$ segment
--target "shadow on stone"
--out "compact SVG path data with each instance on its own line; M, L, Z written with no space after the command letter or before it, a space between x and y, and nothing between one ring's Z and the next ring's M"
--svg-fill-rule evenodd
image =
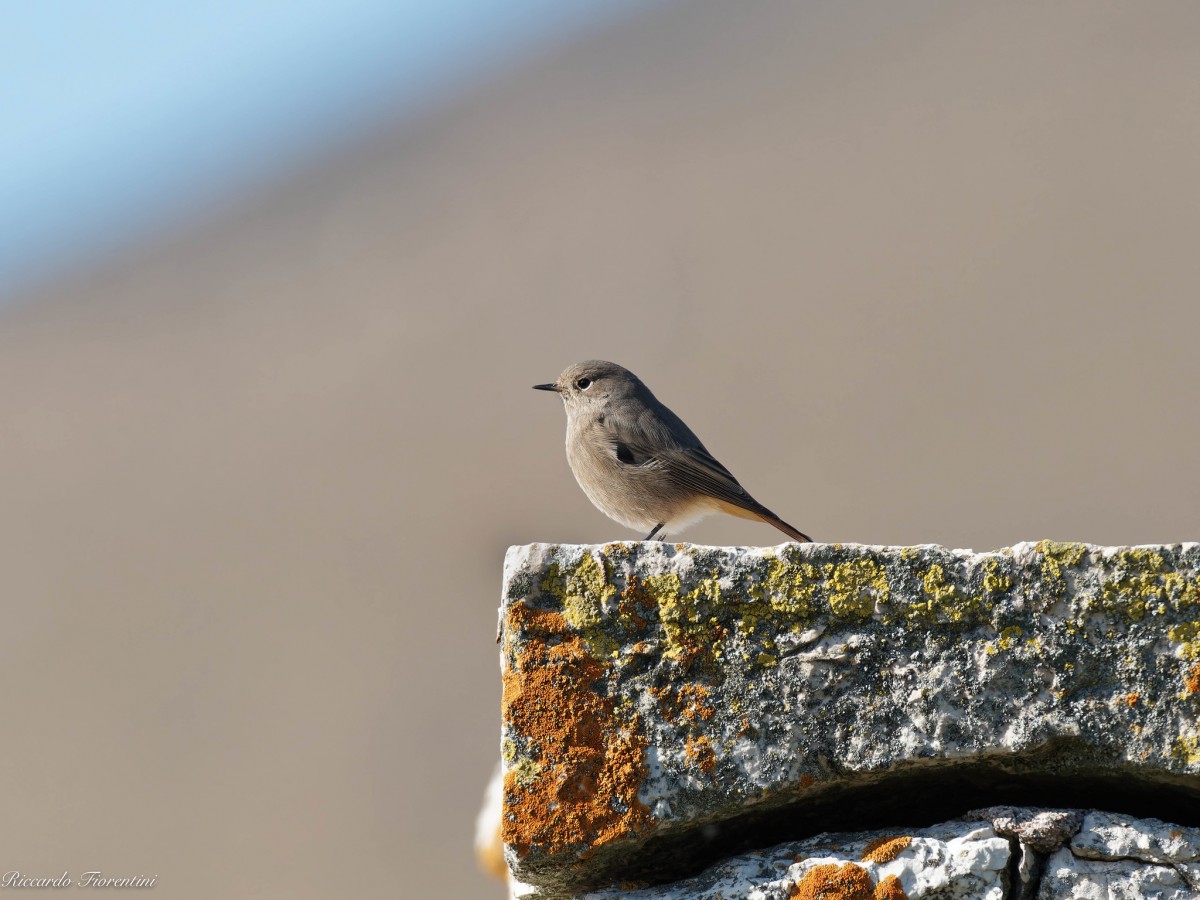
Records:
M685 831L653 837L637 848L624 847L610 859L598 852L586 868L591 882L576 889L595 889L618 880L656 885L692 876L723 857L827 832L895 829L897 834L960 817L970 810L996 805L1096 809L1200 827L1200 788L1193 779L1150 773L1143 775L1117 771L1099 759L1093 772L1079 769L1080 742L1063 739L1034 753L1002 758L931 762L876 776L852 776L854 783L810 788L792 803L755 809L717 823L699 823Z

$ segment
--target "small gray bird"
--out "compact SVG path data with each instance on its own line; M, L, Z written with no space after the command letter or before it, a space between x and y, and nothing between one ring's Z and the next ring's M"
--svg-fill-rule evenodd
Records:
M600 360L590 360L568 367L554 383L535 385L533 389L558 392L567 412L566 454L575 479L593 504L610 518L632 529L650 529L644 540L664 539L666 532L675 533L711 513L720 512L769 523L798 542L812 540L753 499L723 465L715 459L683 421L658 400L635 374L616 364Z

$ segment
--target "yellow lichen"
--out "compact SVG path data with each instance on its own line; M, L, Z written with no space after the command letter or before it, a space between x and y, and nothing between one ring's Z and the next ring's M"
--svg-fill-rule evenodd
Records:
M1181 736L1176 739L1172 751L1172 756L1190 766L1200 766L1200 736Z
M1002 571L1002 564L998 558L992 557L985 562L984 567L983 587L986 592L993 594L1001 594L1006 593L1011 589L1013 582L1010 575Z
M1161 575L1165 560L1160 553L1143 548L1132 548L1118 552L1112 560L1118 574L1102 583L1099 595L1093 601L1095 606L1109 615L1121 615L1133 622L1140 621L1146 613L1148 604L1152 601L1163 601L1166 596L1166 586Z
M836 618L864 620L870 617L877 603L887 603L890 598L890 589L885 568L873 559L858 558L843 563L824 567L830 610Z
M657 604L659 617L665 636L665 655L686 666L699 662L709 665L721 652L721 642L727 630L712 614L720 607L722 597L717 572L710 578L701 579L694 590L684 592L679 576L674 573L649 577L644 580L644 590Z
M557 563L551 564L541 582L541 589L559 598L564 619L597 656L612 657L620 643L612 636L609 619L616 605L612 601L616 594L607 564L602 565L592 553L584 553L578 562L565 570Z
M768 562L767 572L758 583L752 586L749 593L753 599L765 599L773 612L786 616L793 625L809 619L814 611L814 595L821 582L820 574L816 566L806 562L797 562L772 556Z
M527 788L534 783L542 769L542 765L532 759L522 759L515 763L509 770L508 774L516 785Z
M1018 640L1023 634L1023 629L1018 626L1011 626L1004 629L1000 632L996 643L998 648L1003 651L1011 650L1016 644Z
M1181 653L1184 659L1200 659L1200 621L1194 621L1180 624L1172 627L1168 630L1168 639L1181 644Z
M929 567L924 577L922 586L924 591L934 603L941 604L953 600L958 592L956 586L948 581L943 567L935 563Z
M1048 579L1055 581L1063 581L1065 574L1065 570L1073 567L1079 563L1087 551L1086 545L1079 543L1043 540L1036 543L1035 548L1042 556L1042 574Z
M967 624L980 620L984 606L982 597L972 595L962 590L958 584L948 576L944 568L938 562L929 566L922 579L923 599L909 603L903 614L910 620L930 624L937 622Z

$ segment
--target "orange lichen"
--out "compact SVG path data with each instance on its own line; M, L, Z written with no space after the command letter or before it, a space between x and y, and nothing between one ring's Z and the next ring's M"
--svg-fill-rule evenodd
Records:
M689 683L681 686L678 691L678 695L681 706L680 715L684 720L694 724L697 719L710 720L716 710L706 702L710 694L709 689L701 684Z
M650 688L649 692L657 701L661 715L665 721L672 724L680 720L693 725L699 720L711 719L716 710L706 702L711 690L703 685L696 683L686 683L678 687L668 685L661 688Z
M884 878L878 885L874 884L868 872L854 863L818 865L809 870L790 890L789 897L801 900L909 900L898 878L894 874ZM894 842L904 840L907 847L908 838L891 838L886 840Z
M893 875L889 875L875 887L873 900L909 900L897 876Z
M536 766L505 773L503 838L522 858L535 849L548 855L574 849L586 855L617 838L645 830L652 822L648 807L638 799L638 791L647 774L645 762L646 742L634 718L619 719L613 700L596 692L592 686L608 677L609 665L593 656L579 636L574 634L561 614L520 603L509 606L507 628L510 641L522 634L524 647L511 655L503 681L502 712L507 728L537 753Z
M702 772L711 773L715 767L715 753L708 738L701 736L687 740L685 744L685 754L690 761L696 765Z
M875 900L875 886L868 872L851 862L843 865L833 864L818 865L808 871L791 889L788 897L800 900Z
M652 597L647 594L641 579L635 575L630 577L627 586L619 593L618 612L623 618L637 629L643 629L657 614L657 606Z
M1191 694L1196 693L1200 693L1200 662L1197 662L1191 669L1186 677L1184 682L1185 692Z
M888 836L872 840L866 845L861 856L861 861L882 864L890 862L896 858L906 849L910 846L912 838L908 836Z
M1132 692L1124 696L1124 701L1129 708L1133 708L1140 701L1140 694L1137 692Z

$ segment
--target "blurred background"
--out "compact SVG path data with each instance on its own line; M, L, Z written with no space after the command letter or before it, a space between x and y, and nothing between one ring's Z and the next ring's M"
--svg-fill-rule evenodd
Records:
M590 508L563 457L564 416L557 398L529 390L583 357L610 358L637 371L759 499L817 540L991 548L1038 537L1121 544L1197 539L1200 449L1200 4L1075 0L990 4L817 0L790 3L658 2L214 2L187 6L118 0L89 8L54 2L13 7L0 40L0 557L5 614L0 697L3 870L157 875L156 897L502 897L471 855L473 818L498 748L498 676L494 629L503 554L508 544L637 538ZM770 527L734 519L700 523L686 537L701 543L776 544Z

